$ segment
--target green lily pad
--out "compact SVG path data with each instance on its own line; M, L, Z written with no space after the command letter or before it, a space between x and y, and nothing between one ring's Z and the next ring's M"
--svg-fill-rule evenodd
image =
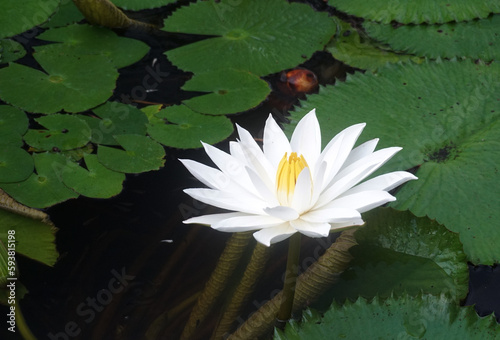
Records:
M79 195L64 185L60 178L61 172L64 168L68 159L63 155L45 152L47 153L43 153L33 154L33 156L36 172L24 181L15 183L0 183L0 188L20 203L35 208L44 208L59 203L68 199L77 197Z
M164 162L165 151L162 146L148 137L139 135L118 135L114 137L125 150L99 145L97 154L99 162L109 169L114 171L128 173L139 173L158 169L163 166Z
M417 218L407 211L400 212L387 208L375 210L364 215L366 225L356 231L355 237L359 245L352 248L350 252L354 257L350 268L341 275L339 282L335 284L331 292L337 301L343 301L348 298L354 301L360 296L367 298L372 298L376 296L387 298L394 294L400 294L407 293L415 296L422 292L428 294L439 295L444 292L458 303L466 296L468 289L468 274L467 259L458 235L449 231L438 223L425 217Z
M380 147L400 146L404 149L390 160L383 169L408 169L418 166L416 174L419 180L407 183L397 194L397 201L390 205L401 210L409 209L417 216L429 216L453 231L458 232L469 260L475 263L490 264L500 262L500 230L496 222L500 219L500 195L495 184L500 182L498 167L500 160L500 126L498 117L500 113L500 66L496 63L485 65L468 62L448 62L411 65L388 66L376 74L356 74L336 86L321 89L319 94L310 96L292 115L292 124L286 127L289 134L298 120L308 111L315 107L322 129L323 141L328 141L337 132L355 123L366 122L367 126L362 134L359 142L379 137Z
M477 18L485 18L491 13L498 13L500 10L500 3L496 0L473 1L467 0L457 0L453 1L445 0L424 0L418 1L396 0L389 1L383 0L376 0L368 2L361 0L329 0L328 3L339 10L355 16L388 24L392 21L396 21L402 23L443 23L453 21L465 21Z
M0 63L6 63L14 61L25 56L26 55L26 51L23 46L19 43L13 40L7 39L0 39Z
M0 240L4 245L8 245L8 241L9 231L14 231L15 245L16 253L20 254L50 266L54 265L58 257L58 253L56 249L55 240L55 236L56 228L39 220L34 219L5 210L0 209Z
M191 148L198 148L202 146L200 140L210 144L216 143L230 136L233 131L233 126L231 122L227 117L221 116L210 116L198 113L185 106L181 105L166 108L155 114L148 127L148 134L154 139L164 145L172 147L184 149Z
M382 24L371 22L364 23L364 27L368 35L379 41L390 45L392 49L430 58L439 58L468 57L474 59L481 59L485 61L490 61L494 59L500 59L500 15L494 15L485 19L455 23L448 23L440 25L407 25L395 28L391 25ZM472 44L471 37L474 37Z
M45 116L35 119L38 123L47 128L46 130L36 130L30 129L24 136L25 142L38 150L45 151L58 151L74 149L84 146L90 141L91 135L91 130L86 122L73 115L61 114L53 114L55 115Z
M38 36L37 38L60 43L39 46L35 47L35 51L46 51L46 53L83 56L100 54L105 56L112 60L114 65L118 68L124 67L139 61L149 50L149 46L142 42L137 40L118 36L112 31L105 28L87 25L81 25L76 24L68 26L49 29Z
M335 38L327 45L326 50L332 54L334 58L341 61L350 66L366 70L374 71L388 63L409 62L407 61L420 62L418 57L397 53L384 49L372 40L366 37L362 38L355 28L353 28L347 23L341 22L339 26L341 29L337 31Z
M63 1L60 5L55 13L50 17L49 21L42 25L42 27L47 28L61 27L70 24L78 22L84 19L83 15L78 9L75 5L73 1Z
M50 114L63 110L70 112L80 112L96 106L107 100L112 94L118 74L116 69L107 57L100 55L87 55L83 56L63 55L56 53L52 53L48 50L36 52L34 56L45 72L14 63L0 70L0 98L6 102L29 112L34 112Z
M12 0L6 0L2 2L2 9L0 12L0 21L2 24L0 31L0 38L10 37L29 30L35 26L39 25L46 21L58 7L60 0L49 1L27 0L20 1Z
M4 145L0 147L0 182L17 182L25 180L33 173L34 165L31 155L23 149L17 147Z
M248 71L242 71L227 69L197 74L182 87L183 90L189 91L212 92L183 101L184 104L193 110L201 113L217 115L230 114L245 111L255 107L265 100L270 91L269 85L263 80Z
M473 340L494 339L500 337L500 327L493 316L479 317L472 306L461 307L454 301L449 299L444 295L438 297L431 295L424 295L419 297L403 296L398 298L382 299L376 298L369 302L362 298L353 303L348 302L342 306L334 305L321 317L317 312L310 310L304 312L302 324L292 322L286 326L285 331L276 330L274 340L297 340L305 339L312 340L335 339L465 339Z
M72 162L67 162L67 168L63 170L62 175L63 183L78 193L85 196L95 198L108 198L116 195L120 193L122 189L122 184L125 179L125 174L110 170L102 165L97 159L97 155L89 154L84 156L86 170Z
M116 6L126 10L136 11L140 10L156 8L164 6L171 3L173 3L177 0L111 0Z
M14 107L6 105L0 105L0 145L23 146L22 136L28 129L29 122L26 114L22 111Z
M92 131L92 136L91 141L97 144L114 145L118 145L118 144L114 137L115 135L128 134L146 135L146 125L148 120L145 114L140 110L132 106L117 102L108 102L91 111L97 116L96 118L87 116L80 115L79 117L89 125Z
M216 1L212 0L198 2L179 9L164 21L164 31L217 36L165 52L167 57L177 66L184 70L199 73L220 69L231 69L246 70L259 76L265 75L294 67L311 57L314 52L321 50L335 32L335 23L327 14L314 11L310 6L304 4L262 0L236 2L227 0Z

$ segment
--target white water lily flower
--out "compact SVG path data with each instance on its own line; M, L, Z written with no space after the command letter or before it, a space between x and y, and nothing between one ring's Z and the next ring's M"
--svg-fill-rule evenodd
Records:
M314 109L298 123L290 142L270 114L264 129L263 151L248 131L238 126L239 140L230 144L230 154L204 143L205 151L219 169L213 168L191 160L181 160L188 170L208 188L185 189L186 194L200 201L232 212L200 216L189 219L183 222L209 225L218 231L235 232L259 230L253 234L257 241L267 246L285 239L298 232L311 237L327 237L330 231L363 224L361 213L396 199L388 191L409 180L416 179L412 174L402 171L388 173L358 184L375 171L402 148L394 147L374 151L378 139L371 140L353 149L354 144L365 126L364 123L348 127L333 138L322 152L320 128Z

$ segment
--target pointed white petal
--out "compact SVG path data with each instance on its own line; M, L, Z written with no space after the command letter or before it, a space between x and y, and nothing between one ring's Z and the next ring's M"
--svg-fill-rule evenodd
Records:
M366 125L365 123L361 123L349 127L345 129L338 134L330 141L321 154L317 162L326 162L327 164L321 190L329 185L340 169L348 157L357 139Z
M232 193L218 191L218 190L199 188L193 189L185 189L184 192L194 198L204 203L224 209L244 212L252 214L263 214L263 210L266 206L266 202L260 200L249 194L244 196L244 192L236 196Z
M254 170L257 174L270 190L274 190L275 183L276 171L272 167L260 148L255 148L245 143L241 142L240 145L241 150L245 158L247 166Z
M350 221L342 223L332 223L330 224L331 230L332 231L336 232L341 231L345 229L347 229L353 226L359 226L364 224L364 221L360 218L361 219L357 219Z
M378 190L389 191L402 184L410 180L415 180L419 178L408 172L402 171L397 171L378 176L356 186L347 191L342 195L348 195L356 193L363 191Z
M231 182L231 179L221 171L205 165L201 163L186 159L179 159L191 174L204 184L209 187L215 189L223 190L229 186Z
M332 208L346 208L355 209L361 213L362 213L389 202L397 200L396 198L388 193L384 191L365 191L357 193L351 195L339 197L324 207L325 209Z
M313 109L300 120L293 133L290 143L292 152L297 152L298 155L303 155L306 161L312 169L313 172L316 163L321 152L321 133L319 123L315 113L315 109Z
M298 176L293 196L292 201L291 207L300 214L304 211L310 208L311 204L312 186L311 176L309 168L304 168Z
M267 246L271 246L269 245L283 240L289 237L297 231L288 224L290 223L284 223L277 226L272 227L263 229L253 234L254 238L260 243Z
M358 219L361 219L361 215L357 210L349 208L331 208L321 209L311 211L301 216L302 220L313 223L342 223Z
M278 225L283 223L283 220L267 215L244 215L222 220L212 225L212 229L213 228L220 231L231 232L239 232L244 231L255 230Z
M340 171L344 168L355 162L360 159L365 157L374 152L374 151L379 140L378 138L375 138L360 145L355 148L350 152L348 157L345 161Z
M204 215L191 218L187 219L188 220L183 221L183 223L188 224L194 224L211 225L219 222L226 219L241 216L247 216L247 214L239 212L233 212L229 213L224 213L216 214Z
M316 174L312 179L312 193L310 202L310 206L314 206L323 190L323 185L325 173L327 167L327 163L325 162L321 162L319 166L316 170Z
M289 156L291 152L290 144L286 136L283 131L276 122L270 113L268 118L264 129L263 142L263 146L264 154L271 164L276 173L278 165L286 152Z
M267 184L263 180L263 179L256 174L255 171L248 167L246 169L251 180L253 184L261 199L267 202L267 206L275 206L280 205L276 195L275 190L271 190Z
M206 143L202 143L203 146L207 154L219 169L227 175L233 178L237 178L241 181L245 181L249 182L244 168L244 164L236 158Z
M301 219L296 219L298 220L290 221L290 225L295 229L306 236L318 238L319 237L325 237L329 235L330 231L330 224L325 222L326 223L313 223L305 221Z
M296 219L300 216L299 215L297 211L290 207L282 206L275 206L277 207L268 208L270 207L264 208L264 212L265 212L269 215L282 220L283 221L288 221Z

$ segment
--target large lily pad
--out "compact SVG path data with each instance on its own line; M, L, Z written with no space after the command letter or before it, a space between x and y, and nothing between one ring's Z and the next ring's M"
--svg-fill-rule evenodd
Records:
M499 122L500 106L500 66L496 63L485 65L468 62L444 62L418 65L389 66L375 74L356 74L343 83L334 87L322 88L318 95L311 95L292 116L292 124L286 127L289 134L298 119L314 107L322 126L323 140L327 141L337 132L354 123L366 122L367 126L359 142L379 137L381 147L400 146L404 149L388 162L386 169L408 169L418 166L416 174L420 179L406 184L397 195L398 200L391 205L402 210L409 209L417 216L429 216L453 231L459 232L466 253L472 262L487 264L500 262L500 230L497 223L500 218L500 197L498 193L500 153L500 126Z
M67 162L67 168L64 169L62 173L62 179L65 185L71 188L78 193L87 197L100 198L108 198L116 195L122 191L122 184L125 179L125 174L110 170L102 165L97 159L97 155L91 154L84 155L86 170L72 162Z
M29 123L28 118L24 112L14 107L6 105L0 105L0 145L5 145L22 146L22 136L28 128Z
M11 212L6 210L0 209L0 241L7 246L8 242L9 231L14 231L14 238L16 242L15 252L23 255L50 266L54 265L58 257L58 253L56 249L55 240L55 233L57 229L48 223Z
M276 330L274 340L298 340L305 339L312 340L335 339L465 339L473 340L494 339L500 337L500 327L492 315L485 317L479 317L472 306L461 307L454 301L449 299L444 295L437 297L430 294L417 297L403 296L399 298L381 299L377 298L369 302L361 298L354 303L347 302L344 306L332 305L322 318L317 312L309 310L304 313L303 321L300 325L295 322L288 324L284 332Z
M109 29L87 25L74 25L49 29L38 36L38 38L59 43L34 47L36 51L46 51L47 53L84 56L89 55L101 54L111 59L117 68L121 68L134 63L141 59L149 51L149 47L143 42L133 39L118 36Z
M86 122L73 115L61 114L56 114L48 116L44 116L36 119L36 121L47 129L39 130L30 129L24 136L24 141L36 149L42 151L60 151L74 149L81 147L88 143L91 137L91 130Z
M233 126L231 122L227 117L221 116L209 116L195 112L183 105L166 108L155 114L152 118L148 127L148 134L154 139L167 146L184 149L191 148L198 148L202 146L200 140L210 144L216 143L230 136L233 130Z
M182 87L183 90L190 91L211 92L211 93L195 97L184 101L183 103L194 111L207 114L219 115L236 113L248 110L255 107L265 100L270 91L269 85L263 80L248 71L242 71L227 69L197 74Z
M136 11L145 9L149 9L161 7L174 2L177 0L111 0L115 5L125 10L129 10Z
M6 63L14 61L26 55L26 51L22 45L17 42L13 40L7 39L0 39L0 63Z
M146 125L148 121L147 116L140 110L132 106L117 102L109 102L92 110L96 117L85 116L81 115L80 118L86 121L92 131L92 142L97 144L112 145L118 145L118 143L114 137L115 135L128 134L146 135Z
M298 3L289 3L283 0L271 1L261 0L236 2L227 0L217 1L212 0L197 2L186 7L182 7L165 20L163 30L167 31L216 36L166 52L167 57L177 66L184 70L199 73L213 70L230 68L249 71L260 76L294 67L312 56L315 51L321 50L335 32L335 23L327 14L314 11L310 6Z
M129 134L130 135L118 135L114 137L125 150L99 145L97 154L99 162L109 169L119 172L130 173L139 173L159 169L164 163L165 150L162 146L150 138L145 136Z
M21 148L7 145L2 145L0 148L0 182L18 182L26 179L32 174L34 167L34 163L31 155Z
M100 55L92 55L80 56L51 53L47 50L38 52L33 55L45 72L14 63L0 70L0 98L6 102L30 112L34 112L50 114L63 110L70 112L80 112L96 106L107 100L112 94L118 74L116 69L107 57Z
M49 21L42 25L42 27L47 28L61 27L70 24L78 22L84 19L83 15L78 9L75 5L73 1L63 1L60 5L55 13L50 17Z
M448 23L440 25L406 25L396 28L388 24L381 24L373 22L365 22L364 27L368 35L382 42L390 45L394 50L432 58L442 58L465 57L487 61L500 58L500 15L494 15L485 19L470 21L471 22ZM474 37L473 42L471 42L471 37Z
M67 158L63 155L45 152L47 153L32 154L34 161L36 172L32 174L29 178L24 181L15 183L0 183L0 187L17 201L28 206L35 208L44 208L66 200L71 198L75 198L79 195L64 185L61 180L60 175L66 164Z
M420 62L419 58L409 55L396 53L383 48L372 40L367 37L362 38L355 28L351 27L348 23L340 22L339 26L341 29L337 31L334 39L327 45L326 50L332 54L334 58L339 60L350 66L362 69L374 71L378 68L383 66L387 63L407 62L409 61Z
M27 31L37 25L39 25L46 21L58 7L60 0L49 1L29 0L18 1L16 0L4 0L2 3L2 9L0 12L0 21L2 24L0 30L0 38L9 37Z
M362 0L328 0L329 4L346 13L367 19L388 24L392 21L396 21L402 23L443 23L451 21L464 21L476 18L485 18L491 13L496 13L500 11L500 3L496 0L473 1L467 0L457 0L453 1L445 0L423 0L419 1L397 0L388 1L386 0L374 0L369 2Z
M436 222L424 217L419 219L408 212L400 212L387 208L375 210L364 215L366 225L356 231L355 237L359 245L349 250L354 257L349 269L342 274L340 280L332 289L333 296L339 301L349 298L354 301L360 296L371 298L378 296L387 298L394 294L400 294L407 293L415 296L422 292L437 295L444 293L454 298L457 303L466 296L468 289L468 273L467 260L457 233L451 232Z

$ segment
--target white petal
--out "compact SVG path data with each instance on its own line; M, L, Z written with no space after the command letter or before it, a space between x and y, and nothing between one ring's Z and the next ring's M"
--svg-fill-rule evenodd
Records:
M319 123L315 113L315 109L313 109L300 120L293 133L290 143L292 152L297 152L298 155L303 155L306 161L312 169L313 172L316 163L321 152L321 135Z
M183 221L183 223L188 224L194 224L211 225L219 222L225 219L241 216L247 216L247 214L239 212L233 212L229 213L224 213L216 214L204 215L191 218L187 219L188 220Z
M330 228L331 228L329 223L313 223L305 221L301 219L296 219L298 220L290 221L291 226L301 233L307 236L316 238L320 237L324 237L328 236L330 232Z
M395 201L396 199L395 197L384 191L365 191L357 193L351 195L340 197L330 203L323 208L346 208L355 209L361 213L367 211L384 204L388 202Z
M359 226L364 224L364 221L360 218L361 219L357 219L350 221L342 223L332 223L330 224L331 228L331 230L336 232L349 228L353 226Z
M397 171L378 176L356 186L345 192L343 195L348 195L356 193L363 191L374 190L378 190L389 191L398 186L410 180L414 180L418 179L417 177L408 172L402 171Z
M222 220L212 225L212 229L213 228L220 231L231 232L240 232L244 231L255 230L278 225L284 222L280 219L266 215L246 215L244 216L238 216Z
M246 172L244 168L244 164L235 157L220 150L208 144L201 142L207 154L219 169L227 175L233 178L238 178L240 182L243 181L249 182Z
M349 208L333 208L321 209L322 208L308 212L307 214L301 215L301 219L308 222L315 223L325 223L323 222L332 223L342 223L347 222L352 220L361 219L361 215L357 210Z
M338 172L348 157L357 139L366 125L365 123L361 123L349 127L345 129L338 134L330 141L321 154L318 160L319 163L326 162L327 164L323 180L321 190L329 184Z
M365 157L374 152L374 151L379 140L380 139L376 138L374 139L366 142L360 145L355 148L350 152L348 157L345 161L341 169L346 167L360 159Z
M254 238L263 245L270 246L270 244L278 242L283 240L289 237L297 231L288 224L290 223L284 223L277 226L272 227L263 229L253 234Z
M289 221L295 219L299 217L299 215L297 211L290 207L282 206L275 206L277 207L268 208L270 207L264 208L264 212L265 212L269 215L282 220L283 221Z
M304 168L298 176L293 196L292 201L291 207L295 210L300 214L304 211L310 208L311 204L312 188L311 176L309 168Z
M268 206L275 206L279 205L279 203L275 191L270 189L263 180L263 179L256 174L255 171L247 167L246 169L251 180L256 190L262 199L266 202Z
M252 214L262 214L263 209L266 207L266 202L258 199L250 195L244 195L243 193L235 197L234 193L222 192L217 190L201 188L196 188L194 189L185 189L184 192L194 198L204 203L224 209L244 212Z
M270 190L274 190L276 173L276 170L272 168L272 167L260 148L255 148L245 143L241 142L240 145L241 150L246 160L247 166L254 170Z
M290 156L291 149L290 144L286 136L282 130L270 114L268 118L264 129L263 140L263 146L264 154L271 164L274 170L277 171L278 164L283 157L286 152Z
M201 163L186 159L179 159L191 174L204 184L209 187L215 189L223 190L229 186L231 182L231 179L221 171L205 165Z

